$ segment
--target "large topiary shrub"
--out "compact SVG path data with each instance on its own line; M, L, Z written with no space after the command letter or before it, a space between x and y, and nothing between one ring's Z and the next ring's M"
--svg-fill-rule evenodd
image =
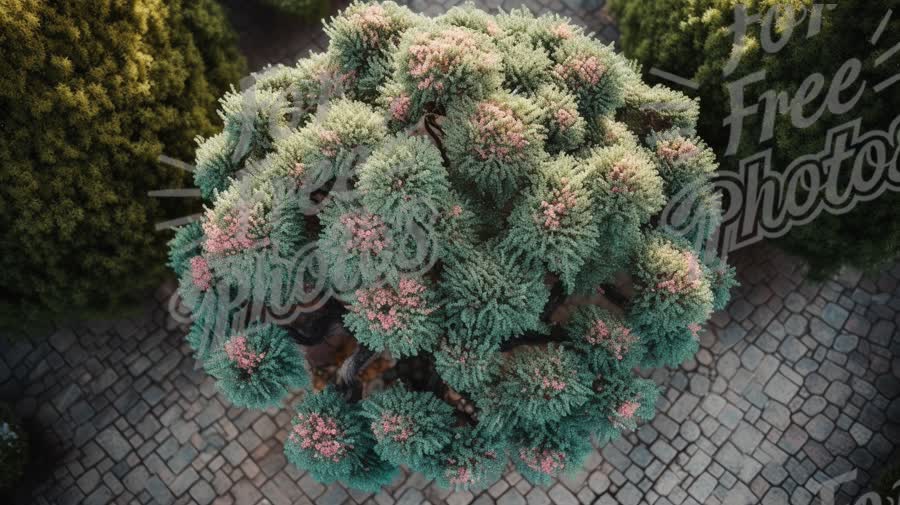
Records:
M224 130L201 144L194 179L211 201L203 221L180 229L171 244L170 265L181 279L179 293L195 319L187 339L227 396L242 405L279 406L290 387L302 384L303 356L284 347L316 345L342 325L354 337L356 350L341 363L334 384L303 396L284 448L288 460L320 479L372 490L388 482L401 464L454 488L484 487L499 477L509 461L535 483L579 467L595 436L603 443L653 415L658 388L635 373L635 366L678 365L697 351L700 325L727 300L733 272L705 248L712 226L699 227L694 237L673 236L658 218L669 198L687 186L706 193L714 157L693 133L697 104L676 92L642 83L633 65L562 18L517 11L493 17L468 5L431 20L392 3L354 3L325 26L332 40L328 52L260 73L249 90L223 98ZM382 352L398 360L384 387L363 393L358 374ZM717 222L719 209L712 195L693 211L704 222ZM642 106L650 100L672 104L667 116Z
M158 281L162 271L158 266L164 255L164 235L154 230L154 223L186 214L185 206L165 207L147 195L149 190L181 186L184 172L157 162L160 153L182 159L192 159L195 135L211 133L216 123L215 100L240 76L244 66L220 6L213 0L163 2L159 0L93 1L6 0L0 10L0 53L4 62L0 75L0 240L0 325L24 326L49 316L63 316L114 307L131 294Z
M697 82L699 89L685 91L700 97L703 105L698 130L721 157L725 169L736 170L740 159L772 147L773 169L781 172L799 157L816 154L825 149L827 131L861 117L861 131L889 131L900 107L900 95L893 86L877 93L874 87L900 72L900 58L876 61L900 41L900 20L894 14L874 47L871 42L888 10L900 8L899 0L881 0L869 2L814 2L810 0L611 0L611 7L621 30L621 44L626 55L639 61L646 69L657 68ZM810 224L792 229L780 243L809 260L814 276L824 275L847 263L869 269L897 257L900 252L900 195L890 190L875 200L859 203L852 211L838 216L827 211ZM852 58L860 59L861 73L841 95L841 102L851 102L861 82L868 83L856 106L838 115L827 109L822 117L805 128L793 125L789 115L778 116L771 141L759 142L765 105L761 103L759 113L744 120L744 132L736 155L724 157L731 130L722 123L732 110L728 85L763 69L766 78L747 87L744 104L756 104L767 91L785 92L792 98L816 88L800 88L805 79L817 72L823 74L821 95L789 113L809 118L820 108L832 82L842 79L839 68ZM728 28L734 25L737 5L745 7L748 16L772 17L772 41L787 40L783 48L770 54L761 45L761 21L750 23L737 67L726 76L736 35ZM840 169L838 193L844 193L851 171L846 165ZM798 24L790 31L788 5L793 8Z

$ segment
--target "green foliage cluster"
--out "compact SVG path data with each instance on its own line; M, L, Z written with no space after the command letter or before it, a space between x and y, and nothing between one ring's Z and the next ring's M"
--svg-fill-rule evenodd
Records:
M682 189L711 194L708 180L716 165L711 151L694 134L697 104L678 92L644 85L630 63L556 15L538 18L523 10L491 16L467 4L431 20L390 2L353 4L326 25L332 41L326 53L260 74L241 100L230 94L221 104L227 142L209 139L197 158L238 160L196 173L211 200L201 224L180 230L172 243L171 266L180 274L182 295L196 318L189 339L201 360L222 360L204 349L222 333L212 322L244 324L304 307L314 311L295 322L291 333L301 345L315 332L308 321L342 322L360 346L341 366L337 388L304 396L285 450L289 460L319 479L372 489L387 483L400 464L456 489L490 486L511 460L529 480L540 483L579 467L594 437L605 442L653 415L657 386L635 374L635 367L680 363L697 350L697 332L734 283L730 268L707 250L712 224L689 231L691 243L660 224L661 211ZM399 381L357 399L352 384L367 353L388 353L408 366L421 367L425 380L402 375ZM716 225L719 209L713 197L695 210ZM645 106L653 100L673 105L662 112Z
M148 196L148 190L181 186L184 173L157 162L159 154L190 160L196 134L210 134L215 128L215 100L243 73L243 62L220 6L213 0L190 1L130 0L79 0L60 2L37 0L6 0L0 8L0 54L4 63L0 76L0 229L0 264L0 325L21 326L41 320L117 308L139 289L154 286L162 274L163 242L153 223L187 212L181 205L166 206Z
M889 131L900 107L900 95L890 87L878 94L873 87L897 74L900 64L895 57L876 64L900 39L900 20L892 16L875 47L869 43L888 11L900 8L898 0L882 0L867 2L837 2L826 8L810 0L613 0L610 5L622 31L621 43L626 55L637 60L647 69L656 67L699 83L696 95L702 99L703 107L697 130L723 158L723 168L737 171L739 160L772 147L772 165L776 171L786 169L795 159L824 151L827 132L859 117L862 131ZM900 205L899 193L888 191L876 199L858 203L851 211L839 215L825 212L808 225L793 228L779 243L808 260L814 276L828 275L845 263L870 269L896 258L900 249L900 221L897 210ZM771 140L760 142L765 106L760 104L759 114L744 119L744 129L736 155L724 156L731 132L722 123L732 110L728 85L763 70L766 78L747 87L743 101L748 105L756 103L770 90L793 97L819 87L802 87L804 80L816 73L821 73L823 96L833 81L839 81L838 69L851 59L859 60L861 70L853 86L840 96L845 103L851 101L861 83L867 83L854 108L835 112L825 107L824 114L810 125L795 126L790 117L812 117L822 105L822 97L807 102L789 114L780 114L774 124ZM740 4L749 15L771 20L771 34L764 34L760 21L749 24L745 42L733 53L735 13ZM787 41L777 52L768 53L761 44L764 35L775 41ZM842 193L849 181L851 169L845 166L840 169L837 192ZM741 59L729 76L725 71L734 55ZM786 7L793 7L798 25L791 30L791 12Z

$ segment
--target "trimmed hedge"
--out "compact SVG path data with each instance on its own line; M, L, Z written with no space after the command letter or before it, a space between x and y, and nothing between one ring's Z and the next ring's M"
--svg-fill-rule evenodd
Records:
M875 47L869 43L887 10L900 8L900 0L880 0L868 2L837 2L837 8L823 11L821 32L807 39L810 16L797 26L787 44L780 52L769 54L760 47L760 22L752 24L747 33L748 42L737 69L729 76L723 76L723 69L731 54L735 34L728 29L735 21L735 3L746 5L749 14L765 14L772 5L806 7L813 4L812 0L632 0L613 0L609 3L621 30L621 45L628 57L637 59L647 70L655 67L699 82L698 91L684 90L700 97L702 102L698 131L721 156L723 169L736 169L738 159L773 146L773 167L788 167L795 158L823 150L827 131L858 117L862 117L862 129L887 131L900 110L900 95L895 86L880 93L873 92L873 86L900 72L900 58L894 57L877 66L875 60L900 41L900 20L894 15ZM827 275L845 264L873 268L897 257L900 252L900 193L887 192L877 199L857 205L851 212L841 215L824 214L808 225L795 228L780 241L789 251L802 255L810 262L813 276ZM761 144L759 138L763 105L758 115L745 120L745 132L736 156L724 157L730 131L722 123L731 111L726 85L761 69L766 69L766 80L748 87L745 102L752 105L767 90L785 91L793 98L802 82L812 73L821 72L825 79L824 95L840 67L851 57L862 61L862 71L856 82L867 81L866 91L856 106L839 116L828 112L807 129L793 127L788 116L779 115L772 140ZM819 96L803 109L804 116L810 116L823 102ZM856 83L840 97L846 101L857 91ZM666 82L648 74L648 81ZM772 36L777 40L783 33Z
M126 0L71 0L64 2L33 0L7 0L0 12L0 111L0 213L0 327L16 328L49 318L106 311L122 305L130 294L159 281L166 235L153 230L155 222L185 214L184 204L163 204L147 195L148 190L182 186L185 173L156 161L161 152L180 159L193 159L194 137L216 130L216 98L241 76L245 66L221 7L213 0Z

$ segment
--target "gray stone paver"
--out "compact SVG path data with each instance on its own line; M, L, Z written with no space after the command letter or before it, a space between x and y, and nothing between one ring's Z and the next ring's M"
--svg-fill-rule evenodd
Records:
M306 473L286 464L280 449L290 423L286 412L254 412L232 407L216 393L213 381L197 368L183 339L184 330L168 318L161 294L140 315L119 321L95 321L60 329L44 342L0 344L0 392L4 398L20 398L15 407L22 417L41 427L44 442L63 449L59 468L29 496L16 498L21 503L88 503L345 504L444 503L464 505L572 503L682 505L692 504L813 503L823 482L854 468L858 477L838 490L839 503L863 491L900 445L900 353L891 341L900 322L900 265L870 277L851 270L821 284L805 280L802 263L763 244L735 255L742 286L735 291L729 308L715 315L702 337L698 357L679 369L656 370L651 376L664 390L655 420L589 456L585 470L545 487L533 487L514 471L487 491L451 493L406 472L388 489L372 496L317 483ZM252 70L268 62L291 62L311 49L321 49L326 42L319 28L298 28L297 21L265 10L252 16L233 16ZM525 4L539 11L553 10L569 16L610 42L619 36L599 1L526 0L478 2L482 6L511 8ZM415 10L435 13L459 2L408 1ZM241 8L242 0L225 0L234 11Z

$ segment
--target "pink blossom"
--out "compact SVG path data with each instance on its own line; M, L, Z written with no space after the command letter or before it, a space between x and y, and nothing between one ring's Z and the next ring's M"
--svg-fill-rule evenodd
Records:
M492 36L496 36L500 34L501 30L499 26L492 20L488 21L485 28L487 33Z
M462 207L459 205L454 205L451 209L449 213L451 217L459 217L462 213Z
M607 70L605 65L599 62L596 56L591 56L585 57L581 56L572 58L564 64L558 64L553 68L556 75L567 82L570 86L576 89L588 86L593 86L597 85Z
M375 435L379 440L389 436L396 442L405 442L409 437L413 435L412 420L405 417L384 412L379 421L373 422L371 427Z
M419 80L417 86L419 90L432 89L439 91L443 90L445 85L444 80L455 68L462 64L464 58L474 53L481 53L481 57L474 60L474 64L481 69L488 69L496 63L496 58L492 55L483 53L479 48L477 42L470 32L462 28L456 27L451 27L436 33L419 33L413 44L409 47L409 73L411 77Z
M390 243L386 235L387 227L380 217L374 214L365 214L361 213L353 214L348 213L341 216L340 221L349 233L350 237L345 246L347 252L354 251L361 253L368 253L377 254L384 250Z
M231 338L225 344L225 351L229 360L233 362L241 369L248 373L252 374L265 357L266 353L255 354L249 346L245 336L239 335Z
M695 323L691 323L687 325L687 329L689 330L691 334L694 339L699 339L699 332L702 331L702 327L699 324Z
M289 440L295 443L299 443L301 449L312 449L317 457L339 462L347 451L352 450L353 446L345 443L339 439L344 435L333 418L315 413L310 414L299 414L293 427Z
M411 98L405 95L400 95L392 100L389 107L392 118L396 121L405 121L410 108Z
M231 254L252 248L269 246L269 238L258 238L263 236L266 225L265 220L245 208L241 208L236 211L226 215L221 220L221 225L216 219L212 210L208 211L202 226L206 237L204 247L207 252L215 254Z
M633 418L636 412L640 408L640 403L633 401L627 401L620 405L616 412L617 416L623 419L629 420Z
M670 273L668 278L667 278L656 283L656 290L664 291L674 295L687 293L697 289L701 285L702 271L699 262L694 254L689 251L685 251L682 255L684 270Z
M571 26L565 23L560 23L551 29L551 33L557 37L561 39L569 39L574 36Z
M331 158L335 157L341 146L341 140L336 132L329 130L321 130L318 135L321 143L321 151L326 157Z
M378 4L371 4L359 10L352 12L348 17L349 21L359 29L363 40L368 45L372 47L377 47L386 33L390 30L390 22L383 7Z
M625 159L614 164L608 175L608 177L611 187L610 191L613 193L633 193L637 187L634 181L638 169L631 160Z
M294 166L289 173L290 177L295 181L297 187L302 187L305 175L306 169L304 163L297 162Z
M696 145L687 139L677 139L660 142L657 146L657 154L661 157L671 162L681 160L693 158L699 151Z
M529 143L526 137L527 125L515 115L510 107L492 102L483 102L477 105L475 114L471 119L476 134L474 150L482 160L493 159L508 161L522 156L522 151Z
M636 343L637 339L636 335L632 334L630 329L622 325L617 325L611 330L604 320L597 319L589 329L585 336L585 340L592 345L600 345L609 351L618 360L622 360L632 346Z
M202 291L207 290L212 285L213 277L207 261L201 256L195 256L190 261L191 274L193 283L196 287Z
M475 480L471 471L468 467L460 466L454 469L449 469L448 472L450 475L449 480L450 484L459 485L467 485L474 484Z
M364 315L370 323L370 327L373 331L390 332L405 328L410 319L415 315L429 315L434 309L427 306L422 296L426 289L424 285L412 279L401 279L396 290L389 287L378 287L356 290L357 303L351 307L353 311Z
M575 207L577 203L576 196L573 190L569 187L567 179L563 179L564 188L556 190L554 189L552 202L542 201L541 206L543 217L543 226L550 230L559 230L562 224L561 220Z
M522 448L519 453L520 458L531 470L551 476L555 475L564 470L566 458L564 453L547 449L534 448L528 449Z
M565 129L569 128L575 124L578 118L577 113L574 112L565 108L561 108L556 111L554 116L557 123L561 128L561 129Z

